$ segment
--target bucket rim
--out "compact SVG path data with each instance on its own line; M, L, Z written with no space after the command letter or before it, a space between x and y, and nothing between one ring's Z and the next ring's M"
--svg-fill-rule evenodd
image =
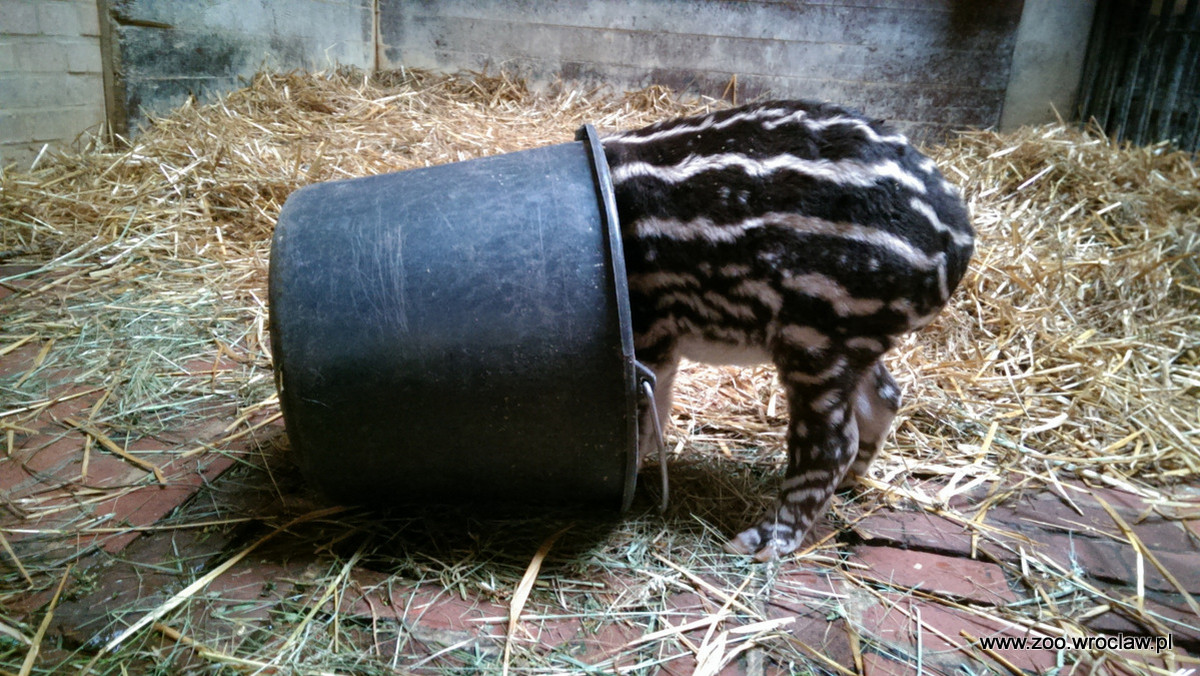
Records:
M611 174L598 132L592 124L586 123L576 131L576 140L583 142L588 151L599 200L614 285L612 293L615 297L621 346L622 364L628 397L632 404L630 440L627 450L624 485L620 510L625 513L632 504L636 488L639 450L638 445L639 440L637 403L640 396L633 343L632 322L627 275L623 251L623 243Z

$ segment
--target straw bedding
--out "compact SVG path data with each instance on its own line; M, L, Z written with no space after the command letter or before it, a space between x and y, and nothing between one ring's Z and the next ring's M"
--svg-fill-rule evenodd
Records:
M0 178L0 263L37 262L49 285L87 278L91 290L51 302L40 292L13 306L0 331L0 349L32 334L56 342L43 359L117 385L97 419L137 434L151 434L233 398L247 410L275 407L266 340L266 265L273 222L289 192L306 183L386 172L569 141L578 125L589 121L603 131L722 106L720 101L681 99L657 87L624 95L559 87L535 94L506 76L441 76L407 70L373 76L342 70L321 74L264 74L213 104L188 104L156 120L127 148L85 139L77 151L45 154L31 172L8 167ZM943 506L956 492L996 482L1033 488L1069 477L1121 487L1153 498L1169 486L1200 479L1200 174L1193 159L1166 146L1136 147L1115 144L1096 132L1057 124L1009 133L970 132L927 150L966 192L979 236L978 255L951 305L931 327L901 344L888 363L905 390L905 405L868 483L865 499ZM785 406L769 368L741 369L688 365L679 386L671 444L680 467L715 458L756 478L741 480L708 477L737 494L744 513L713 516L710 523L729 532L757 510L780 463ZM215 344L241 365L200 382L185 375L185 364L212 353ZM34 399L49 385L34 377L1 383L6 401Z
M986 132L967 133L930 152L966 191L980 236L979 254L953 305L935 325L903 345L891 363L906 385L906 406L884 474L901 461L908 471L946 473L972 463L984 467L1079 473L1089 469L1112 481L1152 486L1194 479L1199 471L1197 397L1200 390L1200 227L1200 175L1188 156L1163 145L1147 148L1120 147L1095 134L1056 124L1005 135ZM261 331L267 244L278 209L291 191L303 184L449 162L570 140L574 129L588 120L601 129L627 128L721 104L679 101L657 88L617 97L567 90L537 97L506 77L445 78L409 71L367 79L358 74L260 75L250 86L208 106L189 104L159 120L126 151L98 145L47 160L31 174L8 169L2 180L0 254L11 261L52 259L65 266L98 259L107 275L118 276L161 268L164 275L144 282L166 300L187 307L218 295L225 314L253 318ZM781 412L767 371L692 370L702 380L682 386L685 422L694 410L710 428L747 426L734 445L760 446L761 422L777 422ZM258 335L228 336L264 363L270 358ZM732 398L708 396L709 380L745 384ZM9 336L39 327L6 325Z

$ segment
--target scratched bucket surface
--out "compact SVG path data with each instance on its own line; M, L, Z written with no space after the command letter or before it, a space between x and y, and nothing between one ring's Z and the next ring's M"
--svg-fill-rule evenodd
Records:
M581 141L446 165L308 186L292 193L281 211L272 244L269 278L270 321L276 383L290 443L308 479L335 500L384 506L417 502L462 503L544 503L625 509L631 503L636 475L637 397L625 272L608 168L591 126L580 130Z

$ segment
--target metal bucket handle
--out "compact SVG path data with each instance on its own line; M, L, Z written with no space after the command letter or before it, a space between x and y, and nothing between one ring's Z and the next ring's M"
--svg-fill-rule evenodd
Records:
M615 289L617 313L620 326L622 355L627 384L634 400L642 398L651 413L660 467L661 495L660 511L665 512L668 506L669 492L665 445L655 403L654 390L656 383L653 371L636 361L633 346L632 326L627 277L623 253L622 239L610 171L598 133L590 122L577 129L575 140L585 142L590 155L596 185L601 201L601 213L604 223ZM632 503L636 486L638 463L638 443L640 436L635 426L634 438L627 462L621 511L626 511ZM641 422L635 407L634 416L637 423Z

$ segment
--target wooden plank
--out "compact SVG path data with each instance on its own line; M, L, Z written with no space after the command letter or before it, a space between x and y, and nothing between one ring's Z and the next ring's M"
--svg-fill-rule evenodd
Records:
M1183 105L1185 114L1181 116L1180 130L1176 137L1178 146L1187 150L1194 151L1200 150L1200 92L1194 79L1189 90L1190 96L1186 97L1186 101ZM1192 56L1190 68L1188 72L1194 75L1200 68L1200 44L1193 38L1188 45ZM1200 29L1195 12L1189 19L1189 31L1194 34Z
M509 58L555 59L616 65L641 65L647 68L691 68L697 71L736 72L747 75L818 73L830 80L885 81L1002 90L1007 82L1007 69L989 67L995 60L994 53L973 49L935 48L923 46L917 40L880 46L840 42L822 43L617 29L593 29L545 24L530 25L514 20L484 19L451 19L435 16L409 18L406 41L495 55L499 61Z
M1164 78L1164 66L1167 49L1167 30L1172 21L1174 13L1174 0L1163 0L1162 8L1154 24L1149 57L1149 76L1143 84L1143 94L1142 101L1131 135L1135 143L1144 144L1150 138L1149 131L1152 113L1156 110L1162 83Z
M97 0L97 6L101 55L103 74L107 131L110 141L116 140L111 135L129 137L129 117L119 45L114 39L110 7L112 0Z
M989 126L997 123L1003 92L982 93L977 90L904 86L899 84L817 80L802 77L742 75L738 74L738 101L746 101L770 92L777 95L833 101L854 107L868 115L893 121L907 134L910 128L921 128L920 140L943 138L948 129ZM608 86L614 88L639 88L655 83L720 98L734 73L728 72L699 72L687 69L647 68L634 65L597 64L593 62L561 62L542 59L519 58L506 60L503 65L520 74L543 73L558 68L562 76L586 86ZM438 50L435 62L480 70L495 69L499 64L490 54Z
M1133 111L1133 105L1141 75L1141 65L1150 48L1151 11L1153 0L1137 0L1135 7L1137 23L1132 35L1134 42L1129 62L1124 65L1123 82L1118 100L1118 107L1115 132L1118 137L1124 137Z
M624 3L597 3L584 0L563 0L553 3L523 3L516 0L446 0L381 7L379 32L386 64L452 69L510 68L533 80L578 79L587 84L631 88L657 83L721 97L736 73L739 100L766 94L833 100L856 106L878 116L907 121L919 129L996 124L1007 82L1016 28L1023 3L1019 0L979 3L890 0L826 0L818 2L759 0L635 0Z
M1178 24L1180 30L1178 50L1173 61L1171 79L1161 115L1157 138L1162 139L1173 137L1179 140L1180 134L1174 123L1177 106L1188 107L1189 93L1192 100L1200 96L1193 77L1200 64L1200 38L1197 34L1200 30L1200 2L1196 0L1188 0ZM1179 147L1194 150L1198 149L1196 138L1189 143L1183 138ZM1188 77L1193 78L1190 86L1185 88L1184 83ZM1180 95L1183 89L1183 103L1180 105ZM1187 115L1180 115L1181 121ZM1200 119L1200 109L1196 114Z
M403 5L381 15L381 32L384 42L390 45L397 25L435 17L444 21L499 21L534 27L545 25L593 29L644 31L668 36L687 34L799 42L869 45L885 49L897 44L922 45L946 48L957 42L959 48L989 53L1010 45L1024 2L1013 0L985 3L954 3L955 7L971 4L975 11L937 9L942 3L910 9L862 7L808 2L772 3L724 0L639 0L623 3L597 3L586 0L564 0L553 3L524 3L513 0L445 0L439 3Z
M1100 46L1105 38L1112 3L1111 0L1099 0L1094 16L1081 81L1081 89L1079 97L1079 106L1080 116L1085 120L1094 114L1093 109L1099 93L1098 83L1103 66L1103 50Z

